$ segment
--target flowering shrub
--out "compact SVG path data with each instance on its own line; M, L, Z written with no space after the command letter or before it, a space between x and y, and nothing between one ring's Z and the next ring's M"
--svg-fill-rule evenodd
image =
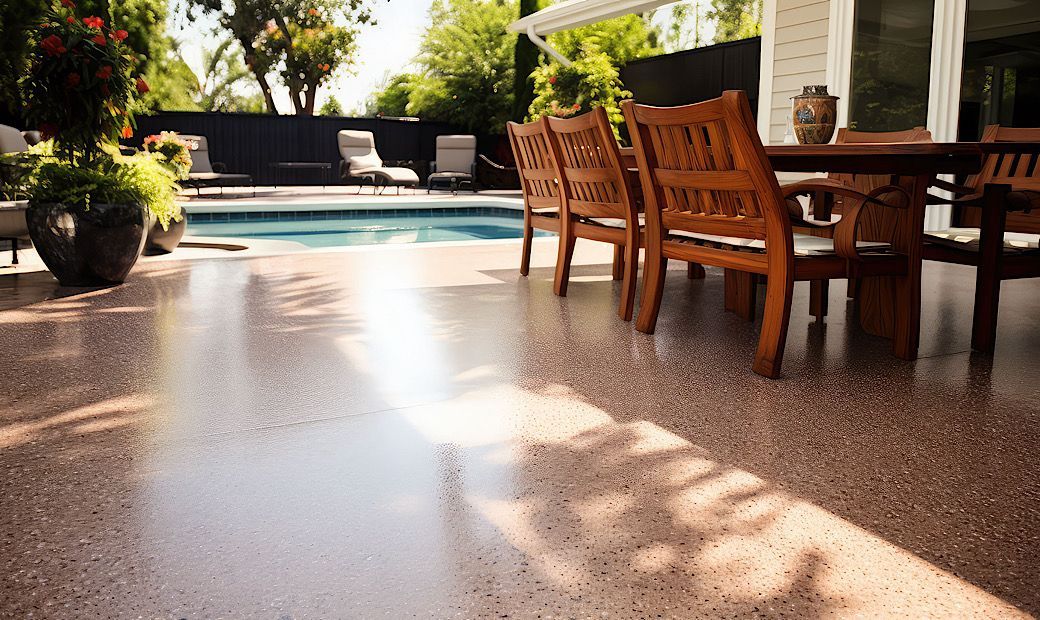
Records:
M586 45L579 56L570 67L564 67L555 61L541 66L533 72L535 98L529 109L528 120L532 121L546 115L566 117L588 112L598 106L604 107L617 135L617 126L624 120L618 102L633 95L625 89L620 80L618 71L613 65L609 57L592 45Z
M30 74L22 80L26 104L26 116L38 128L45 139L55 139L56 153L71 163L87 163L102 155L101 144L132 135L133 120L130 109L136 93L146 91L148 87L144 80L132 75L135 61L132 51L124 42L128 35L127 31L107 25L102 18L94 16L78 18L73 0L63 0L49 10L39 28L31 60Z
M185 141L181 140L175 132L161 132L161 134L147 136L142 143L145 150L162 156L161 163L169 169L178 180L187 180L192 163L188 145Z

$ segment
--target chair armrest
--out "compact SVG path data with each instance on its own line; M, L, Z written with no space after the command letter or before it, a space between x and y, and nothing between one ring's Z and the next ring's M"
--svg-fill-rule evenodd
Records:
M911 198L908 192L899 186L891 185L877 187L864 195L864 199L858 200L845 212L835 226L833 238L835 253L849 260L861 261L862 257L859 253L856 245L857 237L857 232L861 217L867 204L876 204L895 209L905 209L909 206ZM879 195L894 193L902 196L902 204L896 204L878 199Z
M227 167L225 163L221 162L213 162L212 165L213 171L217 173L227 173Z
M953 183L936 178L931 181L931 186L939 189L952 192L956 194L965 195L976 193L977 190L969 187Z
M431 161L430 164L430 173L436 173L437 171L437 162L435 161Z

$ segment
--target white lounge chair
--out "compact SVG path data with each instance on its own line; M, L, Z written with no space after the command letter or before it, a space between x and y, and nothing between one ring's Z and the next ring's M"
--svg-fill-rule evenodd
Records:
M25 217L26 201L0 201L0 240L10 241L12 253L12 265L18 265L17 249L20 241L30 239ZM29 147L21 132L15 128L0 124L0 154L24 153ZM14 173L4 166L0 169L5 181L14 179Z
M357 180L362 187L366 181L372 183L374 193L377 187L395 186L400 187L416 187L419 183L418 175L412 169L400 167L386 167L376 150L372 131L342 130L337 133L338 146L343 160L341 164L341 177L345 180Z
M436 160L432 162L431 173L428 178L428 191L435 189L445 189L450 191L454 194L465 186L475 192L474 175L475 177L477 138L473 135L441 135L436 138Z

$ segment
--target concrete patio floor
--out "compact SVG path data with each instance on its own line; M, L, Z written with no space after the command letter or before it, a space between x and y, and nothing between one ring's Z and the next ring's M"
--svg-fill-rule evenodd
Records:
M0 389L0 617L181 617L357 618L841 616L1014 617L1040 613L1040 541L1038 280L1004 284L997 355L991 359L968 352L973 290L971 269L927 263L924 272L922 358L912 364L891 357L889 343L859 331L839 285L832 286L831 313L825 326L808 317L808 286L798 284L782 380L768 381L749 371L759 328L722 311L722 272L694 282L671 271L656 336L645 336L615 317L618 283L611 282L608 249L581 241L568 298L551 295L556 240L538 238L531 278L518 277L518 242L394 247L274 256L146 262L121 286L0 311L0 348L8 355ZM14 289L48 285L40 274L22 274Z

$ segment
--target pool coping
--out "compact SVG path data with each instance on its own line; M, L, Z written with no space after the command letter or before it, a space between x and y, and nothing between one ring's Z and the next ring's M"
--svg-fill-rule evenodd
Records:
M519 211L523 210L523 199L498 196L457 196L449 198L439 196L431 198L424 196L404 195L402 196L380 196L358 199L352 195L350 200L336 201L294 202L276 203L262 201L237 199L233 202L213 200L197 200L181 203L188 214L214 214L250 212L275 212L356 211L389 211L421 209L460 209L482 207L493 207Z

